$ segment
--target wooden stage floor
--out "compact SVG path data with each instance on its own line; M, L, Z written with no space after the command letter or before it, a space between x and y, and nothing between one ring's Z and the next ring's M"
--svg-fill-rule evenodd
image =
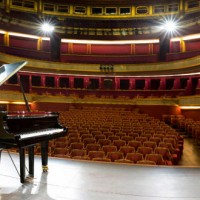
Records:
M0 169L0 200L195 200L200 199L200 165L183 165L184 161L184 156L182 161L182 165L173 167L157 166L143 166L119 164L91 162L72 160L49 158L49 173L42 173L40 158L39 156L35 156L35 177L31 183L21 184L17 173L7 153L2 153ZM11 154L17 166L19 165L18 154ZM192 140L187 140L184 151L190 152L194 150L187 149L187 141L189 146Z

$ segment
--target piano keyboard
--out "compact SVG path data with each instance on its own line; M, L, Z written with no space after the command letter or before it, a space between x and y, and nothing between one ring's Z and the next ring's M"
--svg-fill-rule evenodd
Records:
M41 130L33 131L24 133L22 134L18 134L19 138L19 140L21 140L29 138L37 137L41 136L45 136L54 134L63 132L65 130L62 128L47 128L49 129Z

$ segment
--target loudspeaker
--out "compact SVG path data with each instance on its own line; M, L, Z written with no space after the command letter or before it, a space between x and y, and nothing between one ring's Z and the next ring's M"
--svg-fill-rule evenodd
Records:
M104 79L104 89L113 89L113 80L111 79Z

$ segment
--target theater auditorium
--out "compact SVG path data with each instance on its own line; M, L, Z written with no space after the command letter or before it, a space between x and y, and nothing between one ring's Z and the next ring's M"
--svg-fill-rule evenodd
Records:
M200 199L200 37L200 0L84 0L0 0L0 181L0 200L7 200L118 200L193 200ZM12 68L23 63L19 69ZM10 74L6 76L8 70Z

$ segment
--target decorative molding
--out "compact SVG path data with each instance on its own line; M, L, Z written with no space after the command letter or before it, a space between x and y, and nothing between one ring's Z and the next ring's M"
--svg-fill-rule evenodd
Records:
M113 65L114 74L109 73L109 76L123 76L132 77L130 76L139 77L158 77L159 75L164 77L171 76L184 76L184 74L187 76L191 75L200 74L199 66L200 64L200 55L192 58L181 60L170 62L155 63L143 64L117 64ZM92 77L92 73L96 75L101 76L101 72L100 72L99 68L99 64L92 64L70 63L66 63L47 61L37 60L20 57L10 55L2 53L0 53L0 60L3 64L21 61L22 60L26 60L29 62L21 71L32 73L37 72L44 73L63 74L78 74L84 76L90 74ZM102 76L106 76L104 74Z

